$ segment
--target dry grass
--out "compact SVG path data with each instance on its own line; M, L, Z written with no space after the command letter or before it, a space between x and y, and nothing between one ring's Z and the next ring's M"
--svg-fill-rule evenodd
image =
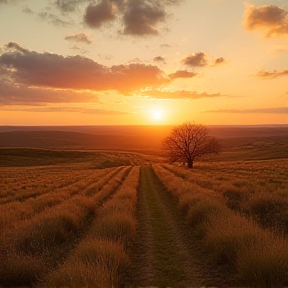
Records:
M113 287L113 284L119 282L119 274L124 272L128 264L127 256L122 245L116 242L107 240L91 239L91 238L81 242L74 252L60 268L52 272L46 280L38 286L43 287L71 287L76 288L87 287L104 288Z
M248 284L254 287L280 287L284 285L287 286L288 277L287 273L288 267L288 254L286 241L282 241L276 238L269 237L264 240L264 247L261 247L258 242L253 243L249 248L248 251L243 250L238 256L237 266L239 273L245 281Z
M102 171L101 184L96 187L89 185L85 188L79 190L79 186L74 189L78 189L78 194L74 193L58 204L33 215L33 216L18 223L11 229L2 230L0 241L0 253L1 257L0 276L1 282L11 285L22 285L35 282L53 268L66 257L73 248L87 232L91 224L93 218L103 203L109 199L121 184L126 177L131 168L129 167L123 167L116 170L110 171L104 176ZM28 268L24 264L26 259L32 265ZM93 179L98 180L96 172ZM24 279L21 275L26 275ZM36 262L33 264L33 258ZM38 267L42 267L40 271ZM25 272L29 269L29 273ZM23 206L27 205L24 202Z
M82 178L77 180L73 179L74 174L66 170L66 174L62 174L62 177L66 176L65 184L50 186L45 182L50 183L50 177L55 176L53 172L50 176L48 168L46 178L42 177L42 186L38 188L34 190L37 191L37 196L28 198L23 202L18 200L1 205L0 216L0 227L2 231L11 228L16 229L20 222L25 220L25 221L55 206L60 204L75 195L86 193L87 194L92 192L95 193L105 185L109 180L119 169L109 168L108 169L87 171L87 175L83 172L81 172ZM30 167L25 173L26 177L26 182L29 183L30 179L29 175L30 171ZM55 184L58 179L57 177L54 181ZM44 176L40 173L39 177ZM15 173L12 177L16 177ZM44 189L41 187L47 187Z
M286 283L288 279L287 271L288 263L288 248L286 244L286 240L279 235L277 236L270 231L264 230L251 221L227 208L221 194L211 192L201 193L195 184L176 176L159 165L155 165L154 168L156 173L167 189L178 199L180 205L186 212L187 218L192 228L201 240L209 256L218 265L227 265L231 271L237 271L242 282L252 287L276 287L277 285ZM188 196L189 193L194 196Z
M139 173L139 167L122 167L97 170L90 168L106 162L107 166L117 162L118 152L114 152L96 159L87 163L40 167L12 167L0 168L0 285L11 286L33 285L47 287L118 287L122 285L125 274L130 264L128 254L137 224L135 214ZM280 160L198 163L192 171L170 165L154 166L155 171L165 186L178 201L178 206L184 213L191 229L214 264L225 267L230 271L238 273L239 282L251 287L277 287L288 283L287 271L288 265L287 233L288 229L288 184L287 159ZM120 159L120 163L138 163L139 157L131 153L121 153L122 157L129 157L125 160Z
M97 212L97 216L86 235L73 251L63 264L57 269L49 274L44 280L41 286L46 287L102 287L119 287L129 264L129 260L126 250L133 236L136 227L135 212L137 199L136 192L139 176L139 167L134 167L125 179L113 179L112 186L117 183L120 187L117 191Z
M279 193L267 193L259 192L252 195L250 199L242 206L244 212L252 217L264 228L270 228L275 229L276 233L280 232L288 233L288 195L282 195Z
M288 189L288 159L275 159L277 160L231 162L199 163L194 169L190 170L180 167L169 165L163 165L167 170L182 178L187 180L193 185L197 191L201 188L212 190L215 194L223 195L227 206L231 209L252 218L264 228L270 228L278 233L280 231L288 233L288 199L287 189Z

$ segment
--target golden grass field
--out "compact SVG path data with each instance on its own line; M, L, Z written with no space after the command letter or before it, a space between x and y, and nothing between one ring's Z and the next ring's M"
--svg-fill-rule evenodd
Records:
M142 129L122 128L118 131L116 127L99 130L93 134L87 134L92 128L87 127L82 131L67 131L70 135L62 148L65 132L50 133L29 131L15 131L9 136L10 131L5 131L0 141L0 202L0 287L74 287L104 288L121 287L283 287L288 285L288 149L288 127L224 128L211 129L211 134L218 136L223 147L221 155L206 157L196 162L193 169L167 163L161 148L161 137L167 134L167 127L160 133L159 127L152 127L150 139L148 126ZM23 138L23 132L33 135L26 146ZM96 145L98 136L105 142ZM116 137L122 140L117 150ZM80 134L84 131L85 137L81 140ZM84 143L89 139L95 144Z

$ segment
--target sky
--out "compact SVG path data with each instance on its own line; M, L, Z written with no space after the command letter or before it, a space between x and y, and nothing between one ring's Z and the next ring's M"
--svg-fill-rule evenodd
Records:
M176 125L186 122L193 122L209 125L235 125L288 124L288 0L95 0L0 0L0 125L160 125Z

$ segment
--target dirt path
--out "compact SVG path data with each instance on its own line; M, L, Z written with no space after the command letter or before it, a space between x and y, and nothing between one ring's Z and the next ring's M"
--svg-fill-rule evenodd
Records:
M135 242L131 252L132 264L130 275L132 286L139 287L151 286L164 287L186 287L219 286L224 284L214 272L198 257L202 253L189 237L184 217L178 209L174 199L166 190L155 174L151 166L142 166L141 170L140 181L138 192L138 205L137 209L138 227Z

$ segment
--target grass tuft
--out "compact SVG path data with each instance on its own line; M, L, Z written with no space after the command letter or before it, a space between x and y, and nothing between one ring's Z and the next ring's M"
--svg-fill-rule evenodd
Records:
M280 287L288 283L288 251L286 243L277 239L267 238L266 242L264 247L258 243L254 243L257 245L252 245L247 251L243 250L242 253L239 253L238 260L238 270L241 277L245 282L253 287L265 288Z

